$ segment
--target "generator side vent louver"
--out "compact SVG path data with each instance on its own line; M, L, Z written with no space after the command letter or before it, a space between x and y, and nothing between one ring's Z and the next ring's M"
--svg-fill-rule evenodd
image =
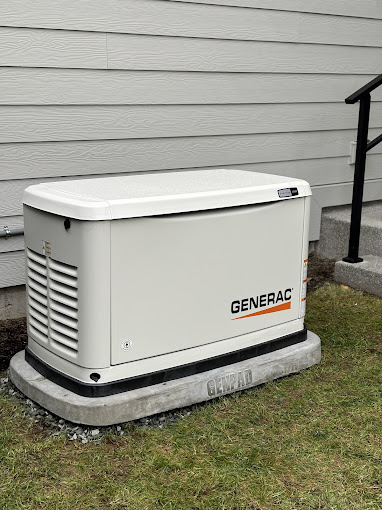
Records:
M39 342L50 346L71 357L77 357L78 347L78 268L41 255L27 248L27 283L29 322L30 332Z

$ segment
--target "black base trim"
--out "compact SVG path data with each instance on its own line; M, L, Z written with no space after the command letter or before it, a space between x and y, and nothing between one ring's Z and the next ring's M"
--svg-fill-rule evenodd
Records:
M299 332L257 345L218 356L156 372L133 377L108 383L95 384L82 382L64 374L49 366L33 354L28 347L25 350L25 358L28 363L42 375L57 384L79 395L94 398L107 396L157 384L204 372L229 365L273 352L292 345L303 342L307 339L307 329L305 328Z

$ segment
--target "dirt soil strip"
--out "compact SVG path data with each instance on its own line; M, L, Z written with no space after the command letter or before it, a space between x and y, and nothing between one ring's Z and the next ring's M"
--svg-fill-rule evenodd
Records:
M0 371L7 369L9 365L9 362L13 355L25 348L27 341L26 321L25 317L20 319L12 319L0 321Z

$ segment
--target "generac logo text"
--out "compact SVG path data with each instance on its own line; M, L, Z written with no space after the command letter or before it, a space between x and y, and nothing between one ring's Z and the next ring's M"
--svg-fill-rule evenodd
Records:
M241 300L236 300L231 303L231 313L236 314L257 309L259 311L231 319L234 320L245 318L286 310L291 308L291 301L292 289L288 288L283 291L273 292L267 294L263 294L255 297L246 298ZM275 305L271 307L270 305Z

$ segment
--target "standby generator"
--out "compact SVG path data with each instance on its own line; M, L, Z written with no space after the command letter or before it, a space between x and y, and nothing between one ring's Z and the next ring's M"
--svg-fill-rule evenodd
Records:
M118 177L52 182L31 186L24 192L24 203L28 322L28 344L25 355L26 362L45 378L75 394L94 399L148 387L219 369L304 342L308 336L304 325L308 248L308 229L311 191L308 183L301 180L234 169L145 173ZM218 393L216 379L206 380L206 396ZM244 387L249 377L244 370L241 376L237 376L231 389L240 389L238 378L242 376Z

